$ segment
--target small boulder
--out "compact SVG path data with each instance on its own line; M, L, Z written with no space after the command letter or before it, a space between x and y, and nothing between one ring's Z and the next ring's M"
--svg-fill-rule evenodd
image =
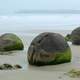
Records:
M21 69L23 67L18 64L16 64L15 66L14 64L14 69Z
M9 64L5 63L7 64L0 65L0 70L9 70L13 69L13 66Z
M42 66L47 65L51 65L63 63L70 62L71 60L71 52L70 48L68 44L65 40L63 36L57 33L44 32L46 33L42 33L35 38L32 42L29 47L27 56L29 64L31 65Z
M19 37L14 34L10 33L5 33L7 34L3 34L0 38L0 51L6 51L19 50L23 50L24 47L22 41Z
M9 64L5 63L4 65L3 63L4 70L9 70L13 69L13 66Z

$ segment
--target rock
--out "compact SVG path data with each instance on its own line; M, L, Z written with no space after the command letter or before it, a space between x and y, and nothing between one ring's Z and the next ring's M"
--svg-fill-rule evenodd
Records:
M17 64L15 66L14 64L14 69L21 69L23 67Z
M9 70L13 69L13 66L9 64L5 63L7 64L0 65L0 70Z
M63 63L70 62L71 60L71 51L69 46L65 40L64 37L59 34L55 33L45 32L46 33L42 33L35 38L32 42L29 47L27 56L29 64L31 65L42 66L47 65L51 65Z
M7 64L3 64L4 70L7 69L5 70L10 69L8 70L13 69L13 66L9 64L5 63Z
M68 33L65 37L66 42L67 41L71 41L71 35L69 34Z
M17 64L13 66L10 64L7 63L0 65L0 70L15 70L23 68L21 67L23 66L21 66L18 64Z
M23 50L24 47L22 42L20 38L14 34L10 33L5 33L7 34L3 34L0 38L0 51L6 51L19 50Z
M80 27L79 27L75 29L74 29L71 34L71 38L72 44L79 45L80 45Z

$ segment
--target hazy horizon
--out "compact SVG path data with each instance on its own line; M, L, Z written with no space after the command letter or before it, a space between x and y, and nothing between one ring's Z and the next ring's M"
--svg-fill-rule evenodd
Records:
M53 30L51 29L56 30L71 30L79 26L80 26L80 14L45 14L47 15L43 14L33 14L29 15L19 15L21 16L18 15L0 16L0 32L3 31L20 31L27 32L28 30L39 29L37 30L42 29L49 29Z
M19 10L14 13L17 14L80 14L80 10L75 10L67 9L63 10L65 9L61 9L57 10Z

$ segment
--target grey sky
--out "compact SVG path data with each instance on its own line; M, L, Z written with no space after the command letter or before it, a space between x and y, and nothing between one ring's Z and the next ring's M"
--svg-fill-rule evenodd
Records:
M25 10L30 9L35 10L33 9L38 9L43 10L41 9L45 10L44 9L48 10L52 9L50 10L61 9L75 9L80 10L80 0L0 0L0 13L3 12L1 13L5 12L3 13L7 12L11 12L19 10Z

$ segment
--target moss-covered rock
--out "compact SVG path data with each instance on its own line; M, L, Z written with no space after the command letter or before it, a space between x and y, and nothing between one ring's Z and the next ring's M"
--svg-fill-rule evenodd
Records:
M75 29L74 29L71 34L72 45L73 44L80 45L80 27L79 27Z
M0 38L0 51L7 51L18 50L22 50L24 47L22 42L20 38L14 34L10 33L5 33L7 34L3 34Z
M68 33L65 37L66 42L67 41L71 41L71 35L69 34Z
M69 46L65 40L64 37L59 34L55 33L45 32L46 33L42 33L35 38L30 45L29 49L28 50L28 57L27 55L29 64L39 66L47 65L51 65L63 63L70 62L71 60L71 51Z

